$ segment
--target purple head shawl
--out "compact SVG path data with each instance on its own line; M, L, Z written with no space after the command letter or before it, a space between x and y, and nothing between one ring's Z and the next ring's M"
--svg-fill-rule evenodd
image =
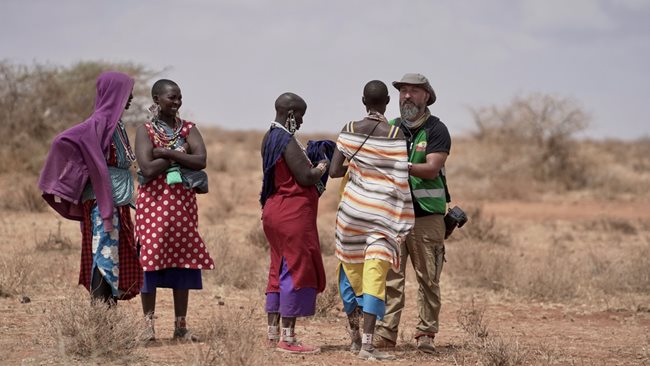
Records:
M104 225L104 231L112 231L113 202L111 182L106 161L108 156L112 136L134 86L134 80L126 74L118 72L104 72L97 78L95 109L92 115L83 122L64 131L55 137L39 179L38 186L43 192L43 198L59 213L66 218L79 221L83 220L81 196L85 186L90 179Z

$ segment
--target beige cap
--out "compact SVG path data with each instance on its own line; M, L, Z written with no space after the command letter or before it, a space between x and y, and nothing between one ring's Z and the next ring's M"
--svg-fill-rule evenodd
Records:
M424 75L417 73L406 73L400 81L395 81L391 84L399 90L401 86L405 84L421 86L423 88L430 94L429 100L427 101L427 105L433 104L436 100L436 95L428 80Z

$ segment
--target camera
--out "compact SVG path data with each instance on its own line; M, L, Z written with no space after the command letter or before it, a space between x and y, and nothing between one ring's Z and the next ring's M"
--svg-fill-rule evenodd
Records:
M453 206L455 207L449 209L447 214L444 216L445 228L446 226L445 235L446 240L451 234L456 227L461 228L468 220L468 219L464 211L458 206Z

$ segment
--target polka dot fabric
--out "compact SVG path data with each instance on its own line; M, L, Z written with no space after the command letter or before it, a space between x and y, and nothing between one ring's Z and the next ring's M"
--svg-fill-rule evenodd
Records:
M138 197L136 203L136 238L140 243L140 261L144 271L155 271L169 268L214 269L214 263L198 231L198 214L195 191L184 188L182 184L167 185L164 173L155 179L139 187ZM185 121L181 135L185 138L194 124ZM146 124L152 143L156 144L153 139L151 126Z

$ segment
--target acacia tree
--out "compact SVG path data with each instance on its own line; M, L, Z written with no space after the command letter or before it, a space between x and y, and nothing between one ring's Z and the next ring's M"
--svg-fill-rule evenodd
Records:
M524 96L517 96L506 106L493 106L471 110L477 128L473 136L477 141L499 144L506 153L501 159L527 159L526 163L531 169L535 178L542 181L555 181L570 189L580 188L586 185L587 174L584 166L575 149L575 135L587 128L590 122L590 116L584 112L575 100L544 94L537 93Z

